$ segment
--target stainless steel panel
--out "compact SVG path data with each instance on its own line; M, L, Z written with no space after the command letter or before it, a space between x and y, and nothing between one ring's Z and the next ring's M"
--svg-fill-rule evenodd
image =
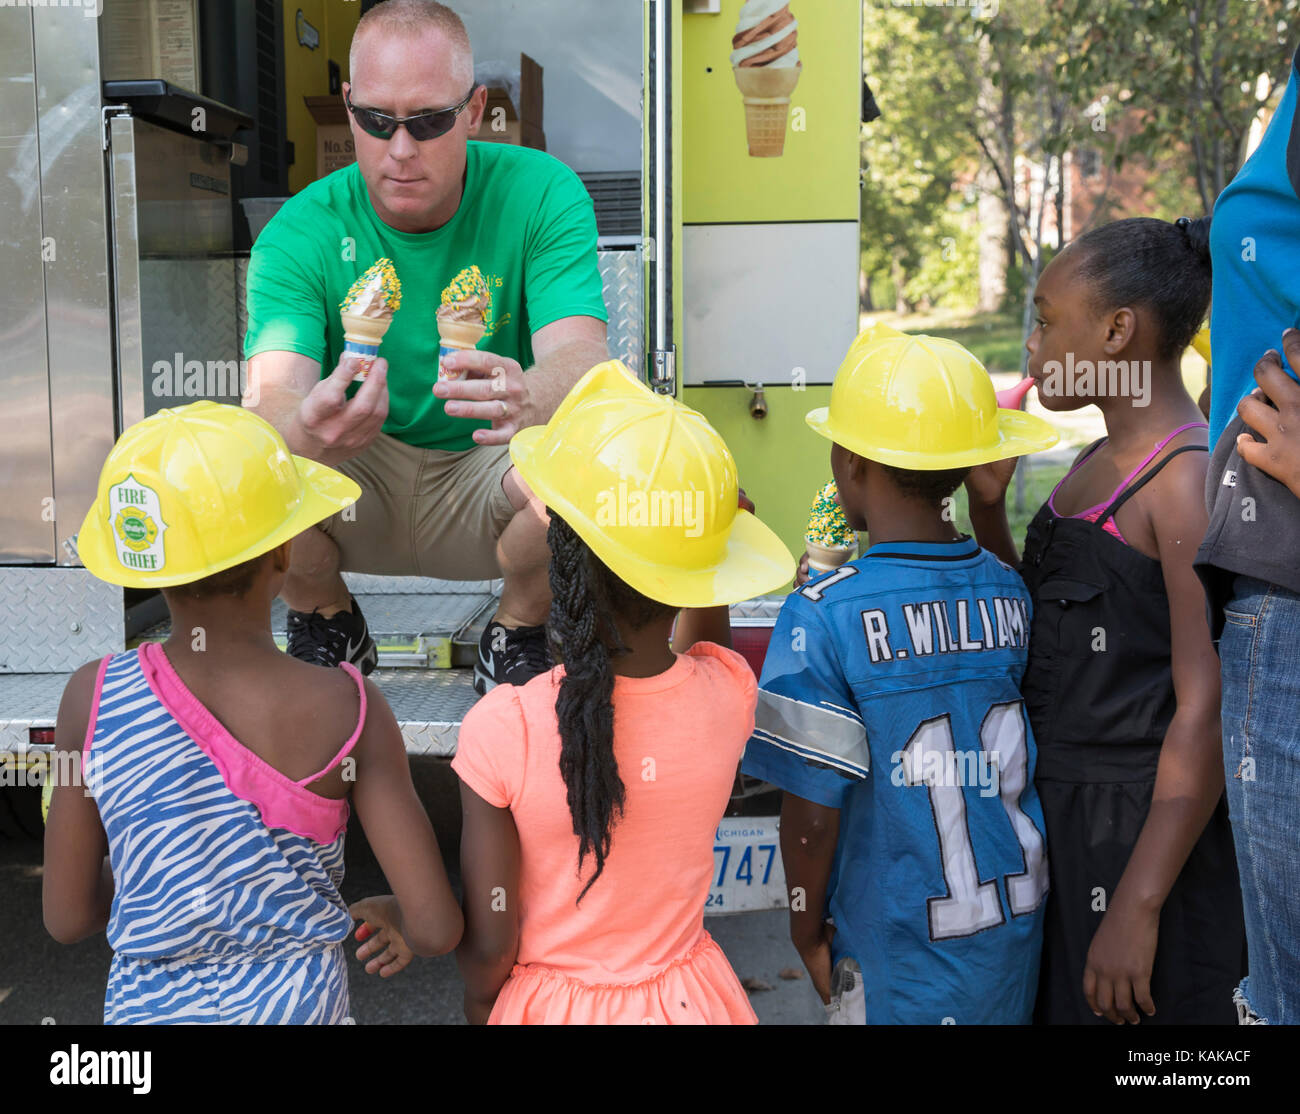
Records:
M706 385L711 381L742 380L789 387L798 369L803 369L805 383L829 383L858 331L859 230L856 222L729 225L688 225L683 230L684 317L682 383L692 386Z
M42 673L70 671L97 657L123 649L122 589L99 581L83 568L0 568L0 615L4 615L4 635L0 637L0 673Z
M195 255L231 251L233 244L233 214L230 193L229 149L137 119L135 123L136 174L139 218L139 249L142 256L182 254Z
M109 128L110 204L113 240L113 269L116 304L117 392L121 428L125 429L144 419L146 391L143 362L135 137L134 120L128 115L117 115L111 119Z
M139 290L143 416L148 416L163 408L184 405L202 398L238 404L244 383L237 329L235 259L230 255L204 258L142 258L139 262Z
M80 6L34 6L33 18L39 137L42 224L44 235L53 239L57 258L45 262L56 534L59 543L77 531L95 495L98 473L114 441L113 357L107 221L96 20ZM73 560L60 546L54 556L62 564Z
M639 378L644 378L646 344L644 327L643 282L644 264L639 250L597 252L604 286L604 297L609 317L608 339L611 357L622 360Z
M54 493L46 330L45 280L42 259L42 226L32 12L27 8L4 7L0 9L0 153L0 270L6 278L0 285L0 341L5 363L0 395L5 431L0 447L0 487L6 495L0 503L0 562L28 564L54 563L58 549L52 510Z

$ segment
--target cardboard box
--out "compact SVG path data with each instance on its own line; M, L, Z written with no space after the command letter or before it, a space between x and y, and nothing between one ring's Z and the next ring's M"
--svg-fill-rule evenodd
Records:
M349 115L343 97L339 95L326 96L306 96L304 100L316 124L316 179L356 162L355 146L348 120Z
M546 150L546 143L543 125L544 98L543 87L543 67L526 54L521 54L519 103L518 110L504 87L489 85L487 106L476 139L485 142L500 142Z
M200 93L198 24L196 0L104 0L98 31L101 50L101 80L161 79L188 91Z

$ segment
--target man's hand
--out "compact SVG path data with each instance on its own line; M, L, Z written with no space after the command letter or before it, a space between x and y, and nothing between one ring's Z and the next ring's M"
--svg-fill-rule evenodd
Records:
M1300 499L1300 385L1284 371L1280 355L1271 349L1256 365L1254 375L1259 386L1238 404L1237 412L1254 436L1244 432L1237 437L1237 449L1243 461L1283 483ZM1291 328L1283 335L1283 346L1291 369L1300 371L1300 331Z
M474 430L473 439L480 445L506 445L518 431L531 425L544 424L535 412L526 378L520 363L510 358L483 351L469 350L454 352L444 358L442 364L446 378L439 379L433 386L434 397L446 400L445 413L451 417L492 422L491 430Z
M285 433L285 441L293 452L326 465L333 465L359 455L376 439L388 415L389 402L386 384L387 362L377 357L370 365L368 375L355 396L349 400L345 394L362 364L355 356L346 355L330 376L319 381L302 400Z

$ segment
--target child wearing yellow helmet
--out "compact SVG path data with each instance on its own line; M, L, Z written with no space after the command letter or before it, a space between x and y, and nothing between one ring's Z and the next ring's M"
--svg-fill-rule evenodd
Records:
M1140 217L1104 225L1075 240L1045 268L1034 294L1039 322L1028 340L1029 369L1044 408L1062 412L1097 405L1108 434L1083 450L1029 525L1022 561L1007 527L1004 498L1012 467L981 469L970 480L972 522L982 542L1020 569L1035 602L1030 652L1023 690L1040 753L1037 774L1051 852L1052 895L1047 907L1042 980L1035 1018L1044 1023L1229 1024L1236 1018L1232 992L1244 972L1245 926L1227 806L1221 744L1220 674L1194 561L1206 529L1207 427L1181 376L1181 358L1204 319L1212 290L1207 220L1170 222Z
M834 380L829 407L808 414L808 425L833 442L830 457L841 506L851 530L870 532L863 556L814 577L787 598L773 632L761 677L754 731L741 770L782 787L781 849L791 900L790 935L834 1024L1024 1024L1030 1020L1036 988L1047 871L1042 816L1032 782L1034 744L1018 691L1027 656L1028 596L1018 575L954 528L950 497L972 465L1050 446L1056 435L1040 418L998 408L990 377L969 352L949 340L905 335L880 325L857 338Z
M355 501L360 489L339 472L290 454L276 430L249 411L204 401L154 415L124 432L102 468L97 495L78 536L79 553L89 571L114 585L161 588L173 618L170 638L84 665L67 684L56 723L56 776L47 825L43 888L46 927L65 944L105 930L114 952L104 1009L106 1023L342 1023L350 1018L344 942L356 920L368 972L389 975L404 968L413 954L442 954L456 945L463 924L426 814L414 790L400 731L380 691L351 665L328 671L292 658L277 649L270 627L271 605L285 579L293 536ZM350 799L395 894L347 905L339 895Z
M679 608L717 608L789 584L795 562L775 535L739 504L735 464L723 441L699 414L638 384L619 363L596 366L573 388L547 425L516 434L510 452L522 476L550 511L551 638L563 664L519 687L499 686L473 707L462 726L453 767L462 780L465 938L458 953L471 1023L754 1023L756 1015L724 955L702 924L714 866L713 843L753 721L755 678L740 654L706 641L674 654L668 640Z

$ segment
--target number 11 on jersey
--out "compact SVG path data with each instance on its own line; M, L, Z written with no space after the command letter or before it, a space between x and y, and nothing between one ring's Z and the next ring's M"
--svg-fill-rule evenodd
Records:
M932 940L966 937L1005 922L996 880L980 881L971 840L966 801L957 761L950 717L943 715L920 724L901 752L903 784L928 789L947 894L928 898L929 931ZM980 728L981 757L995 764L1000 800L1021 850L1025 870L1006 876L1007 895L1013 917L1031 913L1040 905L1048 889L1048 871L1043 836L1019 804L1028 779L1027 738L1021 701L992 705Z

